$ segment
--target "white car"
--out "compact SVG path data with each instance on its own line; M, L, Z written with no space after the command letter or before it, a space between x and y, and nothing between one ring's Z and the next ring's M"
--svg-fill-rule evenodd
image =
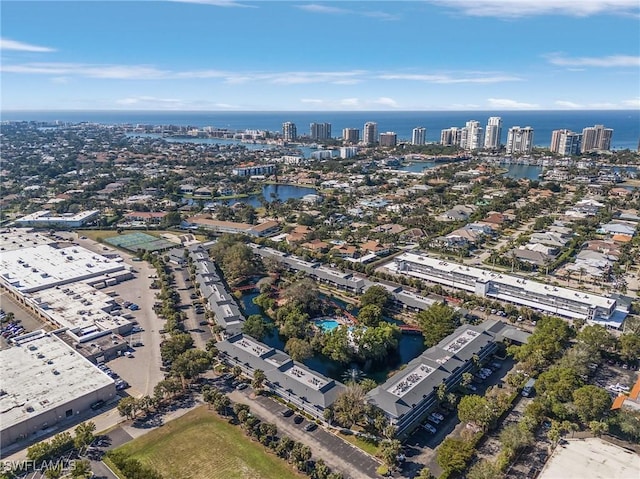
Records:
M430 424L426 423L421 426L424 428L424 429L433 434L437 433L437 429L433 426Z
M435 412L433 412L432 411L431 416L440 420L441 421L445 419L443 415L439 413Z

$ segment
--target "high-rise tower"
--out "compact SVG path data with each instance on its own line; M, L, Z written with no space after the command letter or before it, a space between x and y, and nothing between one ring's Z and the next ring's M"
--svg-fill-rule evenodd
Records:
M488 149L499 149L501 144L502 130L502 121L501 117L490 117L488 120L485 133L484 147Z
M412 144L415 145L425 145L426 139L426 129L423 127L417 127L412 130Z
M283 139L286 141L295 141L297 138L297 130L296 125L292 122L286 122L282 124Z
M377 143L378 133L378 127L377 123L373 122L368 122L364 124L363 135L363 142L368 145L374 145Z

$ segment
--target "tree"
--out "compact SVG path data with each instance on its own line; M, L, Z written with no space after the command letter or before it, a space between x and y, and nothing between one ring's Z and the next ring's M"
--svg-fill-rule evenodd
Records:
M231 372L235 379L239 378L242 375L243 371L241 367L238 365L234 365L231 371Z
M628 361L640 357L640 335L632 333L622 334L619 339L620 349L620 354L622 358Z
M262 340L271 330L272 325L260 315L255 314L249 316L243 324L242 327L242 332L258 340Z
M313 348L310 343L306 340L293 337L293 338L288 339L285 345L285 351L288 352L291 357L294 361L303 361L313 356Z
M601 419L606 412L611 408L611 398L606 390L593 385L587 385L573 391L573 403L576 409L577 414L584 423Z
M469 470L466 476L466 479L500 479L504 477L504 475L497 464L486 459L482 459L474 464Z
M474 450L472 444L463 440L447 437L437 450L437 463L444 471L448 475L461 472L465 470L468 462L472 457Z
M129 419L133 419L137 413L139 409L138 402L136 398L130 396L126 396L120 400L117 406L118 411L121 416L124 416Z
M393 439L386 439L381 442L379 449L379 453L383 460L388 466L393 467L397 465L397 458L401 451L402 446L399 440Z
M252 383L252 388L259 393L263 388L264 386L264 381L266 380L266 376L264 372L260 369L257 369L254 371Z
M467 373L463 373L462 376L461 385L466 387L468 385L472 382L473 378L473 374L466 372Z
M525 427L515 423L513 424L509 424L503 428L500 434L500 441L504 449L509 449L514 452L533 443L534 439L533 433Z
M457 408L458 410L458 416L461 421L474 423L486 430L497 417L496 411L492 407L489 401L484 397L476 395L468 395L461 398Z
M428 467L423 467L415 478L416 479L436 479L434 475L433 475Z
M333 405L334 419L344 427L349 428L361 421L365 414L366 406L366 396L364 391L360 385L351 383L338 395Z
M459 314L450 307L443 303L435 303L427 309L422 311L417 314L416 318L423 333L425 345L430 348L435 345L447 336L454 332L459 323Z
M331 469L327 466L323 459L318 459L315 463L314 469L312 475L312 479L328 479L329 474L331 473Z
M56 463L58 464L51 465L45 470L45 474L44 474L47 479L58 479L62 477L62 464L60 463Z
M74 431L75 435L74 441L74 445L77 449L81 449L86 446L90 445L93 441L95 437L94 434L96 427L95 423L90 421L88 422L84 422L80 424L76 427Z
M361 309L369 305L374 305L378 307L382 311L384 311L391 301L391 294L382 286L376 285L369 287L361 297L360 300Z
M601 421L594 421L596 420L589 422L588 426L594 435L594 436L599 437L605 434L609 431L609 425L607 422Z
M184 389L186 386L186 381L194 379L209 369L211 365L211 360L208 353L199 349L190 349L177 356L173 362L171 372L180 377Z
M571 400L573 392L582 385L581 380L575 370L568 368L554 367L540 374L536 382L536 391L541 394L554 401L567 402Z
M583 327L581 331L577 335L577 340L587 346L590 350L595 352L603 350L606 351L610 350L615 344L615 338L603 325L588 325Z
M383 320L382 309L378 306L374 304L368 304L360 309L358 315L358 323L363 325L372 327L376 326Z
M91 470L90 462L87 460L79 460L81 461L76 460L73 464L71 471L71 477L78 479L85 479L91 476L92 471Z

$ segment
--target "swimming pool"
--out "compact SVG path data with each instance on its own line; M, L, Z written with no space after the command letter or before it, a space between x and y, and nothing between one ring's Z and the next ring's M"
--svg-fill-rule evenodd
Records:
M337 328L340 324L339 322L333 319L321 319L315 321L316 325L325 331L331 331Z

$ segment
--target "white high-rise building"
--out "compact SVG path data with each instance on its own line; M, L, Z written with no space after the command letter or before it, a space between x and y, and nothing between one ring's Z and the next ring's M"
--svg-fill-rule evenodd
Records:
M310 124L310 136L312 140L327 140L331 138L331 123L314 123L316 122Z
M423 127L417 127L412 130L412 144L415 145L425 145L426 141L426 129Z
M605 128L604 125L594 125L596 126L584 128L582 134L582 147L581 152L587 152L595 150L608 151L611 147L611 141L613 133L613 129Z
M295 123L291 122L285 122L282 127L283 137L284 141L295 141L297 138L297 129Z
M550 151L565 156L571 156L578 155L581 150L581 145L582 135L566 129L554 130L551 138Z
M440 143L444 146L459 146L461 141L462 133L462 129L455 127L450 128L441 130L441 138Z
M522 128L518 126L512 126L508 132L506 153L511 154L518 153L527 154L531 153L533 146L533 133L534 131L532 127L526 127Z
M501 117L490 117L488 120L485 133L484 147L488 149L499 149L501 144L502 130L502 121Z
M470 120L472 121L468 121L463 129L460 144L461 147L467 150L474 150L482 148L483 143L484 131L479 122L474 120Z
M367 145L374 145L377 143L378 135L378 127L377 123L373 122L368 122L364 124L363 135L363 142Z

